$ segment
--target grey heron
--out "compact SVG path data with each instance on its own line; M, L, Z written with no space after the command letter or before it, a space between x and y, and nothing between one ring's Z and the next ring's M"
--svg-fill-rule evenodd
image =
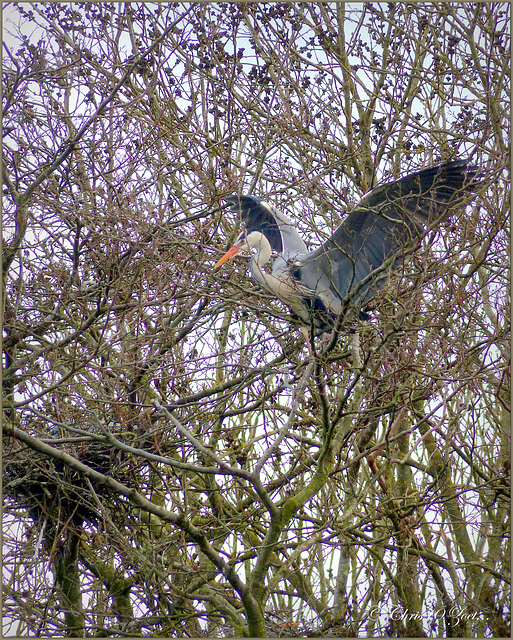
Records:
M253 251L250 262L251 274L262 287L284 302L301 323L309 346L309 336L331 330L340 315L346 313L350 306L355 306L361 315L372 298L386 281L388 268L396 269L406 253L414 249L427 229L435 227L457 208L469 201L469 194L478 186L477 167L465 160L459 159L423 169L395 181L377 186L365 194L334 232L319 248L310 252L290 219L272 206L257 197L245 195L231 195L224 198L231 208L240 215L244 227L235 243L215 265L215 270L242 250ZM274 251L277 255L270 274L264 269Z

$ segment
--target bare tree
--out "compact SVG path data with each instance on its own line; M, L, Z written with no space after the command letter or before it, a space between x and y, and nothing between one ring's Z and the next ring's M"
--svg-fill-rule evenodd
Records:
M382 4L250 3L186 4L34 3L4 7L3 459L5 635L55 636L509 636L510 525L508 221L509 5L505 3ZM429 234L375 298L371 320L345 331L310 359L291 313L250 281L244 258L217 274L211 268L235 234L238 222L223 207L222 197L237 191L262 196L288 211L312 247L328 236L354 202L373 185L455 156L472 158L482 171L483 183L473 202Z

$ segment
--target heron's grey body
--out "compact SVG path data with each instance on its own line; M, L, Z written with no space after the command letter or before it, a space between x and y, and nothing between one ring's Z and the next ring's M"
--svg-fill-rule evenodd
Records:
M332 328L338 316L353 305L362 310L386 280L386 270L396 268L405 254L415 248L426 228L437 226L456 206L461 206L478 183L475 179L478 170L466 160L456 160L419 171L393 182L378 186L367 193L347 216L329 239L316 250L310 252L289 218L257 197L232 195L226 198L232 209L240 214L244 227L236 245L219 261L218 266L241 248L257 248L251 259L251 270L256 280L266 289L284 301L305 325L324 332ZM272 265L272 275L265 272L262 267L270 260L271 250L279 254Z

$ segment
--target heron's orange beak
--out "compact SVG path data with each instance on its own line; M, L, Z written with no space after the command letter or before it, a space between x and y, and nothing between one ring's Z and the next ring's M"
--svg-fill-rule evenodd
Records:
M241 242L231 247L224 255L214 266L214 270L216 269L226 262L232 257L238 253L242 247L243 243L244 242Z

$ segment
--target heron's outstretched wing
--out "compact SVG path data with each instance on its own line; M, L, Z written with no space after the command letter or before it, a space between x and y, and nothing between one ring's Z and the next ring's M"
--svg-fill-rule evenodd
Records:
M453 209L464 201L468 193L478 185L480 181L475 181L478 171L476 166L469 164L469 160L460 159L427 168L411 174L399 180L375 187L365 194L356 206L373 209L378 214L390 211L402 218L409 216L416 221L428 225L445 217L449 208Z
M247 232L258 231L266 236L273 250L288 257L297 256L307 253L307 247L293 224L288 217L257 197L242 195L231 195L224 198L231 209L239 214Z
M413 247L424 230L424 225L440 221L455 207L462 203L467 192L473 189L479 183L474 181L477 171L464 160L457 160L411 174L400 180L376 187L365 195L328 240L316 250L297 261L294 275L303 285L315 291L317 296L334 311L340 313L344 299L352 292L355 300L362 303L370 299L380 284L370 275L388 259L396 257L390 267L396 266L402 254Z

